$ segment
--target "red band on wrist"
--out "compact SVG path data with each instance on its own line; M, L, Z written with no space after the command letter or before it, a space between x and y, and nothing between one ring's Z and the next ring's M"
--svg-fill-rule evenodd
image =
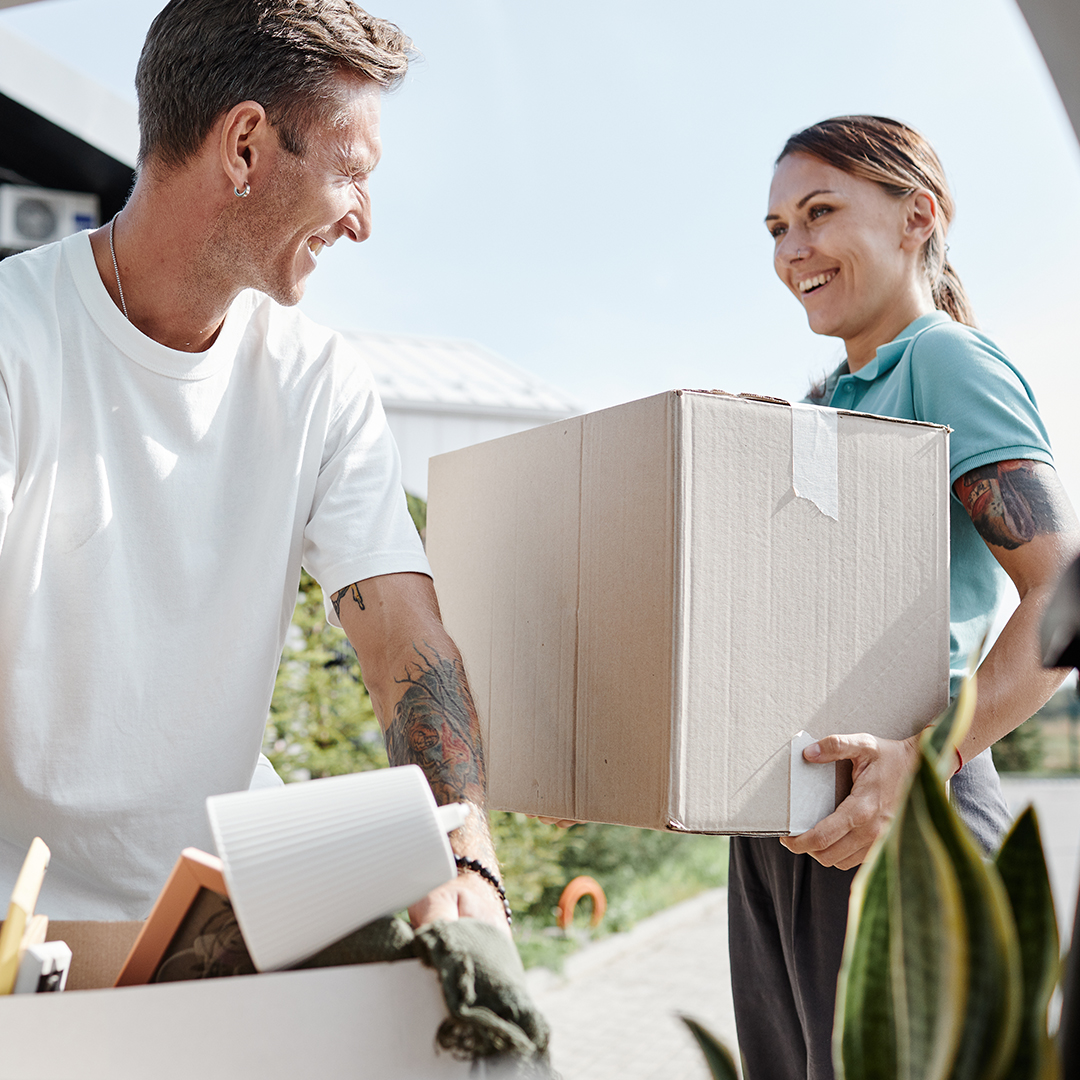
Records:
M954 748L958 762L956 772L958 772L964 767L964 761L961 753L958 747L954 747ZM934 723L930 723L925 726L924 730L928 730L936 726Z

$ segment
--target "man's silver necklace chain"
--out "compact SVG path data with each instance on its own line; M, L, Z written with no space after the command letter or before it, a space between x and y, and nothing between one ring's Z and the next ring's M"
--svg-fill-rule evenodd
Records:
M116 217L114 216L110 223L109 235L110 251L114 268L115 278L120 299L121 308L126 319L130 322L122 288L115 251L113 235Z

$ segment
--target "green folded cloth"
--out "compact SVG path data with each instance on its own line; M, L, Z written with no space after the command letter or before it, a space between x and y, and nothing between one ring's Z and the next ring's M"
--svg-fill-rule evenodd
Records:
M438 973L449 1015L436 1032L437 1043L460 1059L476 1061L498 1059L501 1076L553 1077L548 1058L549 1027L529 996L525 985L523 965L514 943L493 925L471 918L430 923L416 932L400 918L383 918L365 926L299 965L303 968L398 960L415 956Z
M370 923L295 966L302 969L418 958L437 972L449 1014L436 1033L437 1044L462 1060L498 1061L500 1077L554 1078L548 1058L549 1027L527 993L522 962L512 941L493 925L470 918L432 923L415 932L403 919L388 917ZM217 918L208 932L196 938L192 947L169 959L170 974L158 973L157 980L207 978L254 973L254 968L231 910Z
M455 921L439 921L421 928L414 936L414 954L438 972L450 1016L440 1024L437 1034L439 1045L461 1058L473 1060L496 1058L505 1063L519 1063L518 1075L541 1077L552 1075L547 1054L550 1034L548 1025L531 1000L525 986L523 966L514 943L491 924L464 917Z

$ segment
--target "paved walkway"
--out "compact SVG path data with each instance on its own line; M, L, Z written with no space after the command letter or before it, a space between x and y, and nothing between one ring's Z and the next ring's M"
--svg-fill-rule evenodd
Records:
M726 891L719 888L644 921L630 932L605 938L568 959L562 978L540 968L529 972L529 988L553 1027L552 1057L564 1080L708 1080L709 1074L695 1043L676 1015L686 1013L703 1022L733 1050L736 1044L727 947ZM1034 801L1040 821L1060 923L1071 924L1080 873L1080 779L1034 779L1006 777L1003 784L1010 807L1015 813Z
M552 1058L564 1080L706 1080L710 1075L692 1035L677 1017L684 1012L705 1024L730 1047L736 1046L727 946L726 889L715 889L642 922L628 933L607 937L567 959L562 979L542 969L529 971L530 991L553 1027Z

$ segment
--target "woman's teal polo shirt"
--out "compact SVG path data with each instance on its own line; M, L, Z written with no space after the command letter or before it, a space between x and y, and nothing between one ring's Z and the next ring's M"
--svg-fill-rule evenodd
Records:
M1033 459L1053 465L1049 441L1029 385L990 338L936 310L914 321L892 341L878 348L874 358L859 371L849 374L846 361L827 379L823 398L831 407L950 426L950 483L980 465L1011 459ZM951 495L951 642L950 665L953 693L966 669L968 657L979 645L1010 582L974 526L965 508Z

